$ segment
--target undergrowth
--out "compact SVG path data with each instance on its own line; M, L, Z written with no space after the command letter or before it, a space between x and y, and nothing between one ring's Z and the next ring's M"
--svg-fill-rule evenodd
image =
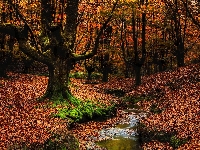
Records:
M53 107L57 107L55 106L60 105L63 107L59 108L58 107L58 112L57 114L53 114L54 117L59 117L63 119L68 119L70 123L79 122L84 122L93 119L94 117L96 118L101 117L105 117L113 115L116 110L115 104L113 104L110 106L105 106L100 104L96 104L89 100L83 101L75 97L70 95L69 98L70 100L68 101L64 100L61 98L53 102Z

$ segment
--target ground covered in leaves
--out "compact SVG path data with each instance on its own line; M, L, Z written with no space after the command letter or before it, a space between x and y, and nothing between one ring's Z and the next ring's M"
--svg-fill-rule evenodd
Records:
M107 106L121 102L123 98L120 98L113 94L108 94L108 91L115 90L125 91L124 99L128 99L127 103L131 103L140 97L140 101L136 103L150 114L139 122L152 131L159 131L176 133L176 137L182 139L188 139L186 143L178 147L178 149L200 149L200 142L199 144L200 135L200 67L198 64L180 68L176 70L154 74L155 75L147 76L142 78L142 85L136 88L134 86L134 80L129 78L123 79L115 78L111 78L108 83L102 83L98 81L96 84L89 84L83 79L71 79L71 89L73 94L77 97L83 100L89 99L92 101L102 103ZM44 94L47 84L48 78L43 76L39 76L27 74L12 73L8 73L9 78L7 79L0 78L0 149L5 149L14 144L25 143L29 144L36 143L44 143L47 139L51 137L52 133L57 133L59 134L64 132L67 134L72 133L77 137L80 143L80 149L86 149L85 146L93 140L89 136L98 137L97 131L103 128L113 127L119 118L126 117L118 111L117 116L104 121L92 121L84 123L76 123L72 129L68 131L68 125L67 120L62 120L58 118L55 118L50 114L58 112L56 108L52 107L46 102L37 102L36 98L40 97ZM154 139L143 144L143 149L174 149L168 142L162 143L158 140Z

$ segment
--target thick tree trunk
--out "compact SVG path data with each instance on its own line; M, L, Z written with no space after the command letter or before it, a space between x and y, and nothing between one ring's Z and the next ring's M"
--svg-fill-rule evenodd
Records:
M71 93L69 89L69 75L71 66L71 62L68 60L62 60L58 59L54 64L53 66L48 66L49 73L49 77L47 89L45 95L41 98L49 98L53 100L56 100L61 99L59 100L65 99L70 100L71 96Z

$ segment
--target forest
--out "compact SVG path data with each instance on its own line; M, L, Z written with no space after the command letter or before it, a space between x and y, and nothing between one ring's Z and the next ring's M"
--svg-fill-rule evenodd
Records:
M112 150L200 150L200 145L200 22L200 0L195 0L0 0L0 149L7 150Z

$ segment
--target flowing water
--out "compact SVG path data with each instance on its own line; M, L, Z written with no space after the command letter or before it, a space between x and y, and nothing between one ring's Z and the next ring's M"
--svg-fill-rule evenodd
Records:
M136 109L126 109L128 110L123 110L127 115L127 117L122 119L115 127L101 130L99 133L101 139L105 139L98 142L95 143L103 148L105 148L108 150L140 150L138 139L138 135L136 131L136 128L138 121L139 118L144 116L147 115L143 112L139 111Z

